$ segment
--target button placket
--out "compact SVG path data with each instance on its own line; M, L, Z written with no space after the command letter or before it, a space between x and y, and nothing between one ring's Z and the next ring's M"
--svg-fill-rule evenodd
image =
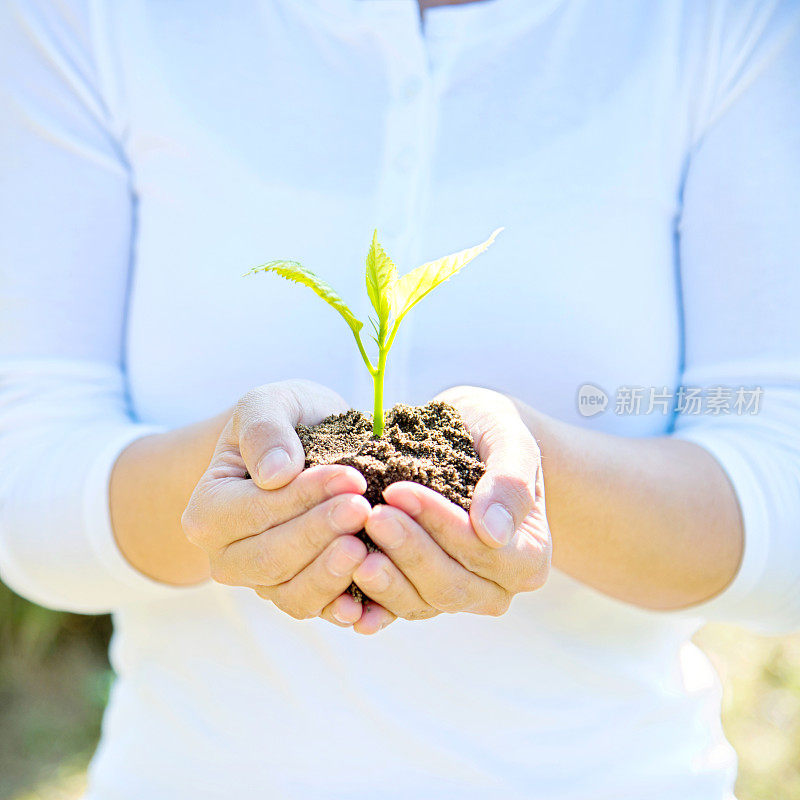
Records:
M413 253L421 190L427 168L425 161L427 151L425 143L429 126L429 105L430 83L427 54L421 31L416 4L391 2L381 5L379 0L372 0L376 34L381 42L388 85L388 97L384 112L383 153L378 186L375 220L379 238L402 273L416 265L409 260ZM385 395L387 407L398 401L407 402L405 367L407 360L409 323L407 319L393 347L386 379ZM364 314L372 310L365 300Z

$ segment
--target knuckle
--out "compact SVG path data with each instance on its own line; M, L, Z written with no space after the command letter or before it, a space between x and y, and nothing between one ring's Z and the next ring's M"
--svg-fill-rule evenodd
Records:
M524 570L518 585L517 592L530 592L537 591L543 587L547 579L548 570L544 568Z
M403 554L402 564L404 571L417 572L421 571L425 565L425 560L423 555L418 548L413 547L408 549Z
M511 576L508 588L515 593L525 593L535 591L542 587L545 581L545 578L539 565L532 562L528 562L521 565L515 570Z
M306 379L293 379L283 382L283 385L292 399L298 411L307 406L315 407L319 406L319 410L324 412L323 416L332 413L342 413L347 411L349 406L338 393L326 386Z
M450 583L440 588L430 603L434 608L445 613L455 613L465 609L468 604L468 593L465 587L459 583Z
M311 469L300 473L291 486L294 494L293 502L297 507L306 508L311 508L322 499L322 472Z
M471 428L476 447L480 451L484 450L491 451L497 446L498 438L498 432L496 428L493 414L484 408L479 407L473 413L471 419Z
M516 560L516 566L511 575L510 586L516 593L538 591L546 582L549 572L549 549L544 552L527 539L521 538Z
M278 381L259 385L248 390L239 400L236 405L236 411L242 412L245 416L254 410L262 408L273 403L283 395L284 395L288 387L289 381Z
M340 501L341 497L330 498L325 488L326 481L331 475L317 467L313 467L309 470L304 470L290 485L291 495L286 499L296 511L304 512L316 509L320 519L324 519L326 514Z
M523 575L516 583L514 587L517 593L524 593L536 591L541 588L544 582L542 578L537 574L532 572Z
M240 397L235 404L232 416L234 426L238 429L242 419L246 418L249 410L253 406L254 395L256 390L250 390Z
M207 533L205 524L192 503L184 511L181 517L181 526L185 536L191 544L202 547L207 540Z
M538 442L531 433L527 431L527 435L523 439L523 451L529 464L534 468L538 465L541 459L541 451Z
M267 439L282 431L292 416L299 414L299 402L294 392L283 384L277 383L264 385L250 390L239 399L234 407L233 422L234 432L240 443L255 439Z
M535 473L527 474L521 470L510 470L502 473L497 479L498 486L506 495L516 508L525 509L527 511L533 507L535 500Z
M260 416L259 418L246 420L242 425L239 432L239 439L241 447L245 447L250 442L261 442L268 443L269 441L277 439L281 431L281 426L275 418L271 416Z
M325 570L309 570L308 580L305 595L309 598L325 598L335 593L335 589L332 587L333 581L333 577ZM325 604L320 600L319 604L321 609ZM335 599L335 597L330 597L329 600Z
M255 586L254 590L257 596L262 599L273 603L273 595L274 591L272 587L262 586Z
M400 615L405 619L411 621L415 621L433 618L441 612L434 608L429 606L428 607L411 609L407 610L404 614Z
M251 502L240 512L237 521L237 528L251 532L266 532L276 526L280 521L281 508L272 491L263 491L253 497Z
M473 386L465 384L451 386L436 395L435 400L446 402L459 409L472 409L477 406L480 407L480 400L484 398L482 394L486 390Z
M331 529L326 512L322 506L317 514L310 514L303 520L303 524L298 525L296 544L297 551L312 555L318 554L325 542L325 532Z
M242 426L246 424L256 410L264 405L265 397L265 387L258 387L250 390L240 397L235 405L233 413L233 423L235 432L239 435L241 434Z
M284 578L283 572L284 568L273 547L263 544L254 550L252 557L252 569L255 575L266 585L275 585L282 582Z
M210 576L213 581L220 584L233 586L237 583L227 568L222 564L220 560L216 559L210 563Z
M483 613L489 616L499 617L505 614L509 609L511 603L512 595L507 592L503 592L502 594L489 601L485 607Z
M308 608L308 604L304 602L296 588L288 585L287 586L273 587L270 598L273 603L278 609L292 618L299 621L305 620L318 615Z
M199 486L203 486L209 495L213 496L214 488L218 481L222 480L238 473L241 467L242 458L238 448L233 446L226 445L218 449L204 476Z
M500 555L498 550L489 547L478 542L475 547L471 548L469 552L463 556L463 562L469 571L484 576L492 574L498 571L498 562Z
M294 603L286 602L277 602L276 600L275 604L279 609L297 621L302 621L317 616L301 606Z

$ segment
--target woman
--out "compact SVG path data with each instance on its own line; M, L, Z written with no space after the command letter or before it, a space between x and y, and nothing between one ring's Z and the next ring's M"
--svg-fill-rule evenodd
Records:
M508 0L418 4L412 0L256 0L183 4L138 0L16 0L2 7L2 312L1 321L2 578L24 595L53 608L114 613L113 665L118 674L90 775L89 800L266 797L650 798L731 798L736 760L719 727L719 682L688 638L706 619L727 619L769 630L790 629L800 618L796 565L800 549L800 328L797 324L800 181L800 34L797 4L744 0L641 3ZM304 472L294 426L352 406L369 409L369 380L340 320L302 288L240 275L253 263L285 256L317 269L351 301L363 297L363 258L373 226L402 270L477 241L500 224L507 228L494 247L409 317L391 355L386 404L444 398L460 409L488 466L468 517L429 490L398 483L374 511L365 503L362 478L345 467ZM354 534L364 525L385 553L368 555ZM353 579L375 602L364 609L343 592Z

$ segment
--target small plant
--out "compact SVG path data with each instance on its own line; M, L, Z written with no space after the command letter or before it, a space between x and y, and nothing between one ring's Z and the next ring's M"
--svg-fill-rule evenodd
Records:
M379 242L375 230L366 260L366 288L377 318L369 317L374 333L372 337L378 348L377 364L373 364L366 352L360 335L364 323L357 318L341 298L330 286L296 261L277 260L252 268L247 275L263 272L273 272L288 280L305 285L339 312L353 333L361 356L373 380L374 394L373 435L377 439L382 435L384 426L383 391L387 357L394 341L401 322L409 311L428 294L488 248L502 229L497 229L484 243L424 264L399 277L396 267Z

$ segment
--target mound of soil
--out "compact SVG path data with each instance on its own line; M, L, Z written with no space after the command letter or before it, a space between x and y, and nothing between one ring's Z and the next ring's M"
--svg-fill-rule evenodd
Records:
M378 440L372 437L372 419L355 410L327 417L315 426L298 426L296 430L304 448L307 467L324 464L342 464L352 466L364 475L367 482L366 498L373 506L383 503L382 492L385 487L397 481L414 481L437 491L456 504L468 511L475 486L486 470L473 448L472 439L456 409L444 402L432 402L424 406L414 407L398 404L386 414L384 433ZM363 529L357 534L371 552L379 550ZM347 591L360 602L367 599L353 583Z

